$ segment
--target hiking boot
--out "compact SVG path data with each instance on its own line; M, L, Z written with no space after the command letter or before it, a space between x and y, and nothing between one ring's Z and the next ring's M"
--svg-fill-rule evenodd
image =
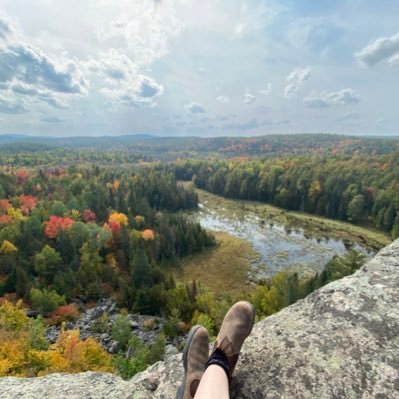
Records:
M209 342L208 333L206 329L200 325L196 325L191 329L185 344L183 352L184 378L181 386L180 386L176 395L176 399L193 399L197 389L204 372L205 372L205 365L208 359L209 353Z
M252 330L255 317L255 310L251 303L244 301L240 301L232 306L225 316L220 330L213 348L212 353L213 355L218 348L226 355L230 371L229 379L231 379L238 360L239 354L244 341L248 337Z

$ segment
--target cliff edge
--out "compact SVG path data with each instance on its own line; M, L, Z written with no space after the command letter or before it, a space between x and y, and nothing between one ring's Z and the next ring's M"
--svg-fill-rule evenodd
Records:
M264 398L315 398L319 399L332 398L399 398L399 239L376 254L374 258L353 275L329 284L313 293L303 300L256 324L251 335L245 343L237 369L237 377L232 390L232 397L249 399ZM181 355L175 355L152 366L128 382L110 374L89 372L74 375L58 374L32 379L0 378L0 398L118 398L152 398L173 399L182 377Z

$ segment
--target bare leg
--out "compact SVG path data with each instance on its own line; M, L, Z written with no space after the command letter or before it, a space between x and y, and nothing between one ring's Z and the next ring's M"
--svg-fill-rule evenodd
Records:
M227 376L225 372L222 368L217 365L210 365L206 370L202 378L195 395L195 399L229 399L229 385Z
M183 353L184 379L177 392L175 399L229 399L229 376L233 374L243 342L247 338L251 331L254 323L255 315L255 310L249 302L241 301L233 305L225 316L210 357L206 360L209 351L208 336L206 329L201 326L197 326L193 327L187 339Z

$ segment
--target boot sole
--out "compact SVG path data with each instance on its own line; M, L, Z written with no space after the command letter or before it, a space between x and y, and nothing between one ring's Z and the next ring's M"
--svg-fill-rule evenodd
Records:
M187 382L188 362L188 352L193 338L198 329L202 327L199 325L195 325L197 326L192 327L185 343L185 345L183 351L183 356L184 376L183 381L177 392L175 399L182 399L184 398L184 394L186 387Z

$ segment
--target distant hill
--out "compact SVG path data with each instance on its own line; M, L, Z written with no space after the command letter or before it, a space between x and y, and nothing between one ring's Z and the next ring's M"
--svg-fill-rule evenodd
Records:
M14 134L3 134L5 135L0 135L0 144L10 143L27 139L30 137L26 135Z
M0 136L0 151L7 144L14 143L12 149L18 151L18 145L23 152L25 150L23 144L31 143L39 145L67 148L81 148L102 151L126 151L151 157L156 159L167 160L196 157L203 158L215 157L219 158L246 157L262 157L311 154L389 154L399 150L399 137L362 137L320 133L321 134L305 134L271 135L252 137L218 137L212 138L190 137L160 137L144 134L116 136L110 136L92 137L88 136L68 137L38 137L19 135L6 135Z

